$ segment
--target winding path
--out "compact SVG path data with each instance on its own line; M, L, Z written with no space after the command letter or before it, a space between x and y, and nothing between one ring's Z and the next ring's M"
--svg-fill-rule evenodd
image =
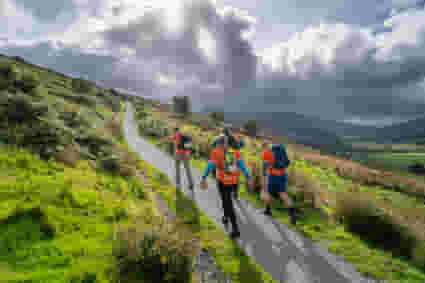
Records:
M265 216L260 211L242 198L239 202L234 202L240 226L241 236L238 242L241 247L278 282L299 283L321 282L325 283L368 282L379 282L375 280L365 278L358 273L351 264L347 263L342 259L331 254L324 248L289 229L287 225L278 223L275 219ZM134 111L132 105L127 103L124 125L124 131L128 144L147 161L169 177L175 185L174 161L168 156L153 145L138 135L137 124L133 117ZM184 193L196 201L202 211L222 227L221 220L222 212L218 194L214 180L208 180L209 189L202 193L199 188L200 170L193 168L193 174L196 184L194 193L188 190L185 176L181 176Z

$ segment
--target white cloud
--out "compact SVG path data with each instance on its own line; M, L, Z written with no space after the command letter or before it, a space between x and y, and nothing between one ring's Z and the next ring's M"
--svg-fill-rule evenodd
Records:
M18 34L21 38L26 36L31 33L31 29L38 23L31 14L25 12L22 8L16 6L13 1L9 0L2 0L0 3L0 16L1 20L0 23L2 23L0 26L0 36L11 39L15 39Z
M425 11L411 8L417 1L399 0L385 0L374 10L368 6L368 17L375 17L377 12L385 15L392 9L392 15L379 26L387 31L375 33L375 26L353 25L342 20L324 20L319 24L309 25L283 41L274 43L271 47L261 51L254 51L254 43L257 39L257 29L260 21L244 10L229 6L219 6L216 1L203 0L72 0L72 6L77 12L58 11L57 23L40 23L33 13L16 6L9 0L3 0L0 4L0 14L10 25L0 25L0 41L4 47L11 43L3 40L8 37L17 45L34 45L47 39L57 54L68 48L86 54L112 56L119 61L111 66L110 73L123 88L132 87L159 94L164 97L182 93L197 96L198 101L212 101L218 97L228 98L232 93L234 106L242 101L260 108L259 101L274 101L264 106L279 109L291 97L304 97L311 94L335 100L341 97L369 94L377 99L385 93L389 98L396 96L421 101L423 87L417 83L423 81L425 73ZM287 32L284 24L274 26L269 36L277 38ZM303 23L316 8L312 8L302 15L306 1L297 3ZM256 83L262 87L262 91L236 91L249 83ZM338 109L339 113L349 112L350 105L346 103ZM346 9L343 2L330 1L329 5ZM255 11L255 2L250 2L251 11ZM211 97L202 100L199 93ZM293 12L294 7L287 3L288 9ZM34 37L34 30L42 36ZM72 18L72 24L63 24ZM322 8L318 9L324 13L323 18L327 15ZM250 98L240 99L240 94ZM358 4L357 9L367 6Z

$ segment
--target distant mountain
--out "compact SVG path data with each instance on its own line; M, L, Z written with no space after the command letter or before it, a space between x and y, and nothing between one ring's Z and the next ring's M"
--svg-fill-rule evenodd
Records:
M237 126L243 126L246 120L256 120L261 129L263 129L265 133L280 136L285 136L301 144L308 145L318 148L331 148L336 151L340 150L342 145L342 140L335 132L334 125L338 122L330 122L310 117L295 113L283 112L247 112L226 112L225 114L226 120Z
M374 141L380 143L409 143L419 141L425 141L425 116L420 118L397 124L388 126L368 126L322 119L318 117L305 115L292 112L225 112L226 121L231 121L238 126L242 126L248 120L256 120L261 128L273 135L286 136L300 143L317 147L319 145L328 146L343 143L345 137L357 137L360 139ZM203 109L203 114L214 111L223 111L218 107L207 107Z
M382 128L377 131L377 140L389 140L395 143L408 143L420 141L425 141L425 116L422 117L405 122L394 125L388 126Z

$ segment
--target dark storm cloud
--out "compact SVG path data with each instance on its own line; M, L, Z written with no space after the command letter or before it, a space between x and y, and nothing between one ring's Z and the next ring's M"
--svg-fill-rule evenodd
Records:
M48 3L25 0L16 0L17 4L44 22L51 21L64 12L69 12L77 18L75 30L65 35L71 37L72 48L67 45L58 46L48 43L41 43L26 47L14 43L15 38L9 38L6 54L22 56L33 62L42 64L62 72L84 75L93 80L103 81L106 85L127 89L133 89L145 95L168 97L175 95L190 95L193 99L193 105L218 104L232 111L292 111L319 116L330 119L342 119L348 116L374 117L379 116L410 116L425 111L423 82L425 75L425 14L421 14L421 3L417 1L381 0L373 4L362 1L346 1L328 0L326 5L305 0L295 1L279 1L274 8L256 8L259 1L245 0L240 4L250 6L254 16L257 11L268 11L262 16L272 19L294 25L300 33L287 39L281 35L290 33L284 24L279 28L274 25L270 33L263 23L261 30L275 40L284 40L280 55L273 55L271 61L282 68L272 68L270 63L261 62L262 56L256 57L253 48L254 42L244 38L243 34L254 26L253 21L237 9L222 11L209 1L190 1L184 7L182 31L176 32L168 30L166 17L156 10L139 14L131 11L139 4L127 2L112 5L111 1L52 1ZM214 41L215 53L210 57L200 45L200 29L208 32ZM100 38L105 40L104 49L114 56L105 56L87 52L88 44ZM87 25L98 23L107 29L99 33ZM324 25L316 25L322 18L327 19ZM235 5L240 0L232 0L229 4ZM85 28L94 35L87 36ZM121 25L113 25L116 18ZM12 29L7 35L17 33ZM336 21L347 25L335 25ZM126 54L124 48L133 51ZM263 55L270 55L266 50Z
M104 33L105 38L111 46L124 46L135 50L138 58L142 60L156 60L165 63L161 65L173 65L182 70L189 76L195 74L202 82L209 83L220 82L228 88L240 87L247 81L255 79L256 67L256 59L250 44L240 35L246 30L250 28L250 23L236 14L229 12L224 15L219 15L213 5L205 1L201 2L191 3L185 6L184 15L184 27L181 33L175 34L168 32L164 26L160 14L156 13L149 13L138 20L127 25L110 29ZM203 28L212 34L216 44L217 60L214 65L209 62L199 47L199 28Z

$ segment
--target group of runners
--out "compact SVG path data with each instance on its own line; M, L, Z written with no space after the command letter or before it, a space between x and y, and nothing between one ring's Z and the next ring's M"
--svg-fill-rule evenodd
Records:
M233 204L233 199L238 200L238 186L240 182L240 177L241 170L248 182L248 187L253 190L254 186L251 174L249 173L241 156L240 149L245 146L242 139L232 134L230 128L225 128L223 133L215 138L212 144L213 148L209 158L208 164L200 181L201 190L207 190L207 177L214 169L216 174L217 184L218 191L220 195L224 214L222 218L222 222L227 229L229 222L232 224L232 231L229 236L234 239L239 237L240 233ZM295 209L293 200L287 195L287 186L288 178L286 170L290 163L285 147L281 144L271 144L263 140L263 151L262 153L264 185L262 189L265 194L272 197L264 199L266 206L264 214L271 216L272 215L270 203L273 197L284 201L288 208L291 224L296 225L296 220ZM190 158L192 150L191 137L182 133L178 128L175 128L175 134L171 137L176 145L175 154L176 182L178 188L181 186L181 176L180 172L181 162L184 165L189 185L189 190L194 190L194 182L190 167Z

